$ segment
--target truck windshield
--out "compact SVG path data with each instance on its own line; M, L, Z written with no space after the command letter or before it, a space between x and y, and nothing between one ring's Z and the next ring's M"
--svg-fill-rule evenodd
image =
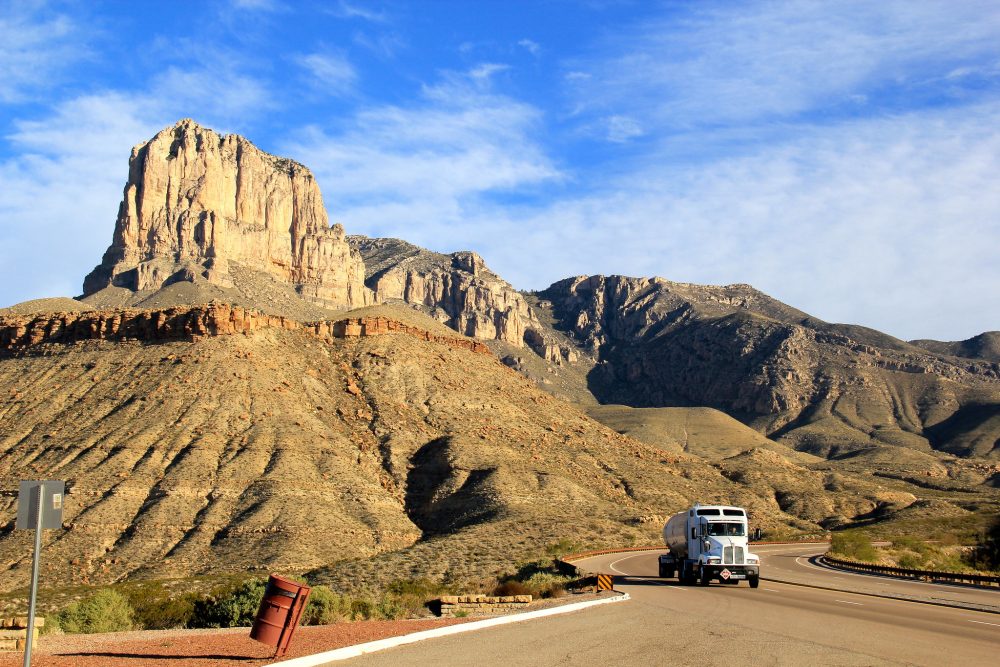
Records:
M713 536L745 536L744 524L740 523L730 523L714 522L708 524L708 535Z

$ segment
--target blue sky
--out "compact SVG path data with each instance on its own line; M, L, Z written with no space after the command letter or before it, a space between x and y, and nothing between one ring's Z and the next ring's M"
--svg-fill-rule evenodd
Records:
M562 277L594 273L662 276L675 281L715 284L747 283L822 319L868 325L903 338L962 339L1000 325L1000 4L992 1L767 2L465 1L289 1L56 3L0 0L0 306L42 296L75 295L110 241L131 147L185 116L223 132L242 133L265 150L297 159L315 171L330 215L351 233L399 237L439 251L477 250L494 270L521 289L539 289Z

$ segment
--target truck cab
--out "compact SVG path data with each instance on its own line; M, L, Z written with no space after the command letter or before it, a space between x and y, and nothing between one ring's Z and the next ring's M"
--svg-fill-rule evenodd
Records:
M746 579L752 588L759 584L759 559L757 555L749 552L749 531L747 514L743 508L717 505L705 506L697 504L685 512L680 513L671 518L664 527L664 539L671 552L660 557L660 576L678 576L682 583L692 583L696 580L703 585L707 585L713 580L732 585Z

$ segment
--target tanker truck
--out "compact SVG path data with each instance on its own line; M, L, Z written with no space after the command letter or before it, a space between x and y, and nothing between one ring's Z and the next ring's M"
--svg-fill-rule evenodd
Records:
M759 586L759 557L748 550L748 516L743 508L730 506L694 504L690 509L672 516L663 527L663 536L670 553L659 556L659 578L678 577L680 583L688 585L697 582L706 587L713 579L725 584L737 584L741 580L746 580L752 589Z

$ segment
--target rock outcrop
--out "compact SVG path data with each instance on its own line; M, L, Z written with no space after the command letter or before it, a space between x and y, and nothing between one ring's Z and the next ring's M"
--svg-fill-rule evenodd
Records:
M523 296L508 283L489 270L482 258L474 252L458 252L447 255L432 252L397 239L376 239L352 235L348 240L364 259L367 271L366 282L380 302L399 301L422 307L438 320L462 334L485 340L500 340L519 347L524 345L525 331L532 325L534 317Z
M308 169L294 161L269 155L238 135L221 135L190 120L183 120L132 150L128 179L116 223L113 240L102 261L84 280L84 296L113 285L136 291L155 290L171 282L204 280L229 287L229 263L238 263L268 273L293 286L303 298L332 308L357 307L373 303L373 296L364 286L364 267L360 256L347 245L341 225L330 227L318 185Z
M295 319L271 315L259 311L226 304L211 304L204 306L170 308L161 310L133 310L69 312L32 316L0 316L0 353L17 353L39 344L70 344L88 340L158 342L177 340L195 341L204 336L247 335L266 329L301 330L329 342L335 339L366 337L397 333L481 354L492 355L488 347L482 343L464 338L439 335L388 317L358 317L302 323Z

